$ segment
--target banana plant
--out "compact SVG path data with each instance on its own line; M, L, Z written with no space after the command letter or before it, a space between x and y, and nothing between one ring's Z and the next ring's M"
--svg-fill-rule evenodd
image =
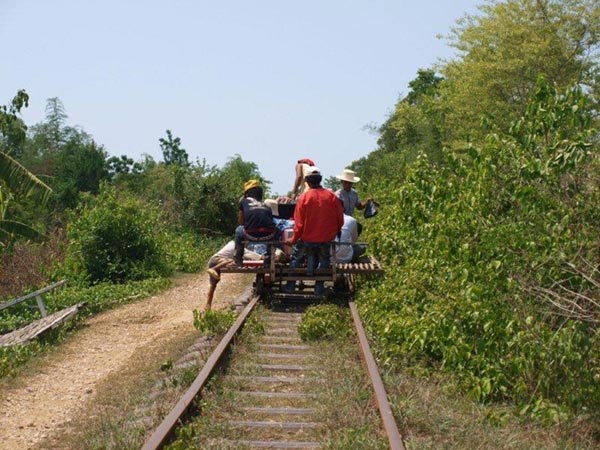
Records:
M30 197L43 204L47 201L53 190L18 162L6 153L0 150L0 246L5 246L8 240L13 236L19 236L31 238L35 238L40 236L39 232L26 224L8 219L6 217L9 204L15 199L15 192Z

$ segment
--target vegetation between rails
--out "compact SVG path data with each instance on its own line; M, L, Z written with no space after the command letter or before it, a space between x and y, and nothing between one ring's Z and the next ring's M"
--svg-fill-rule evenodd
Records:
M346 448L371 450L387 448L377 413L373 407L372 392L361 363L352 335L349 312L343 308L335 305L322 305L309 308L298 328L307 327L311 330L330 330L331 334L319 332L310 334L312 350L302 364L318 367L318 373L312 374L304 387L293 385L292 391L305 389L318 397L318 411L308 419L304 417L297 419L321 423L324 427L317 432L323 448L330 449ZM225 437L233 439L247 438L242 432L233 430L227 425L225 419L238 414L243 405L279 407L315 407L311 399L297 399L291 405L289 399L249 399L231 391L253 390L252 381L245 381L242 387L238 379L229 379L228 375L248 374L245 368L259 362L256 347L268 326L269 311L259 310L252 314L251 319L257 316L260 326L244 326L243 335L234 349L225 375L214 380L209 388L205 390L199 403L200 416L177 430L177 439L167 447L172 450L180 450L197 447L216 449L247 448L238 443L228 442ZM278 432L266 430L261 434L266 439L274 439ZM306 430L300 434L300 440L311 440L312 431ZM334 314L335 330L331 330L330 312ZM283 416L281 420L295 420Z
M333 304L323 304L309 307L303 317L301 322L298 327L299 334L302 340L307 341L318 341L328 339L340 339L347 338L351 333L351 320L349 310Z

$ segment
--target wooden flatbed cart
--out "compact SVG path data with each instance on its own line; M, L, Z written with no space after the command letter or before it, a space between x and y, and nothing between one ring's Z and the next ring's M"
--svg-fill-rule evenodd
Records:
M245 260L243 267L233 266L221 268L221 273L239 273L256 274L254 289L258 295L285 300L312 300L324 297L313 294L313 289L315 281L323 281L329 289L326 290L326 294L333 291L337 294L352 294L354 290L354 274L368 275L381 274L385 271L378 261L372 256L363 256L355 263L339 263L335 261L335 247L336 243L332 242L332 253L331 267L326 269L317 269L309 270L306 264L298 268L291 268L289 262L278 262L275 253L276 247L282 243L280 241L268 242L270 257L266 261L251 261ZM285 292L284 287L288 281L296 281L294 292Z

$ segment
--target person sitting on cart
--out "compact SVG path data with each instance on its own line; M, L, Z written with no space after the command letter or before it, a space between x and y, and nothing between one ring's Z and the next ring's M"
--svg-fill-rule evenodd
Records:
M313 166L305 177L309 190L301 195L297 202L294 214L294 234L292 240L294 244L290 268L298 268L302 263L306 250L316 251L318 255L318 268L330 268L330 243L341 230L343 223L343 208L341 203L333 192L321 186L322 177L319 169ZM321 296L324 292L324 281L316 281L315 286L315 294ZM288 281L285 290L290 294L295 288L295 281ZM308 267L308 272L312 271L313 267Z
M238 219L239 226L235 229L235 252L234 257L235 263L239 266L243 266L244 244L244 240L251 241L269 241L276 238L276 228L273 222L273 218L271 208L262 201L263 195L263 189L259 180L253 179L248 181L244 185L244 196L240 199Z
M344 214L344 222L341 230L341 234L337 242L340 242L336 246L336 262L341 263L345 263L356 262L360 256L361 256L366 252L366 248L364 244L357 244L358 238L358 222L351 216Z
M209 276L210 283L205 310L210 310L212 303L215 290L220 280L221 270L223 267L235 266L234 258L235 244L234 240L231 240L213 255L211 257L208 262L207 272ZM264 259L264 256L244 248L243 258L246 259L259 261L259 260Z

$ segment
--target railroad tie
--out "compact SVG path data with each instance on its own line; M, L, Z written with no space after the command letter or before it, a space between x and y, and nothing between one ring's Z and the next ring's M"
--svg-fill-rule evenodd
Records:
M220 414L220 423L224 434L220 437L234 447L238 445L252 448L303 449L314 449L320 447L320 434L323 427L316 418L320 397L314 393L314 387L324 381L319 378L319 368L314 362L316 358L313 347L302 342L297 329L301 315L294 313L278 313L270 312L265 318L265 334L259 337L246 356L238 362L234 361L224 380L226 386L230 386L232 390L228 391L233 398L229 412Z
M283 449L317 449L321 446L319 442L285 441L259 441L239 440L232 443L234 443L253 448L260 448Z

